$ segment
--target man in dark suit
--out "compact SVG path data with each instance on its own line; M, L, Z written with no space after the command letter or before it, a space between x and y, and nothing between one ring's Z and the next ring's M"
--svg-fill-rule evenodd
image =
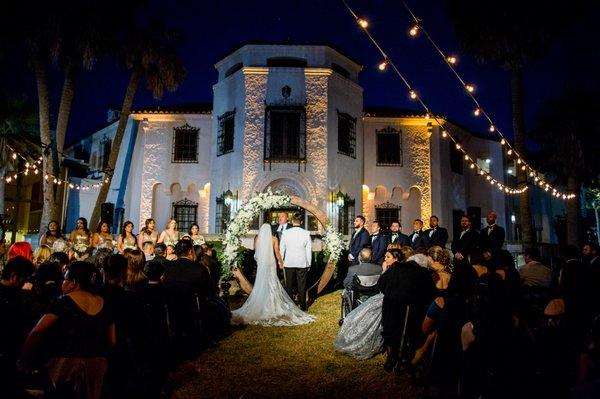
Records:
M202 327L200 331L202 340L210 346L217 346L217 331L218 323L216 319L216 315L212 313L209 298L217 294L207 269L195 262L195 253L192 240L180 240L175 247L175 253L179 259L170 262L166 267L163 280L169 299L169 309L174 335L182 337L193 337L198 328L194 326L194 322L200 318Z
M478 232L471 228L472 223L471 219L467 214L461 217L461 224L462 230L459 236L454 236L452 243L451 248L457 261L463 261L469 254L471 250L480 246L480 238Z
M391 231L390 240L391 243L397 243L401 245L402 246L410 246L409 240L407 235L402 233L401 230L401 226L400 222L396 221L395 221L391 223L390 230Z
M272 226L272 231L273 237L276 237L280 243L283 232L293 227L293 226L288 220L288 214L285 212L280 212L278 215L278 224ZM283 274L282 270L283 264L283 260L279 251L276 251L275 255L276 257L277 263L279 267L277 269L279 278L283 278Z
M439 226L439 220L437 216L434 215L430 217L429 224L430 228L424 232L429 240L430 246L439 246L445 248L448 238L448 234L447 229Z
M350 288L353 280L354 275L363 276L380 275L382 272L382 268L380 265L372 263L372 251L369 247L361 249L359 256L359 264L350 267L346 276L344 279L343 284L345 288Z
M285 230L286 230L293 227L291 223L288 222L288 216L286 212L280 212L278 215L278 224L272 226L272 232L273 236L278 238L279 242L281 240L281 236Z
M423 226L423 222L419 219L415 219L413 223L413 233L408 237L409 245L414 249L429 249L430 245L427 235L422 230Z
M381 229L378 221L373 221L371 224L371 235L372 261L374 263L380 265L383 263L385 253L389 242L387 236L381 233Z
M355 265L359 263L358 257L361 250L366 246L370 244L370 235L366 228L364 227L366 220L361 214L355 217L354 223L355 231L351 239L349 247L349 251L348 260L351 265Z
M504 243L505 237L505 229L495 224L496 222L497 216L495 212L489 211L486 218L488 224L489 225L480 232L481 244L481 249L488 250L497 251L501 249Z

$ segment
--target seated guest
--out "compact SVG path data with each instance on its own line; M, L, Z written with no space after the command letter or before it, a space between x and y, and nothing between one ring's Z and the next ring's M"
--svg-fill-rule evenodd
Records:
M401 246L403 247L399 248L403 255L403 259L407 259L412 256L416 253L412 247L408 246Z
M155 256L154 245L151 241L147 241L142 244L142 248L145 258L146 262L153 260Z
M485 274L491 271L488 267L489 262L485 255L483 251L479 249L472 249L467 259L472 268L477 272L478 278Z
M178 258L175 252L175 245L173 244L167 244L166 247L165 257L167 261L173 261L177 259ZM190 241L192 240L187 240Z
M47 261L39 266L34 276L34 290L41 305L45 308L56 298L62 294L62 289L63 273L60 265L57 263Z
M126 288L132 290L136 290L139 286L144 284L147 280L146 276L144 275L143 270L145 263L144 253L138 249L134 249L130 251L126 251L124 255L127 261L127 269Z
M505 285L501 277L496 273L486 273L480 276L475 290L474 301L469 322L464 325L461 332L461 342L465 361L461 379L461 389L466 397L480 397L491 391L503 397L509 397L508 390L514 388L508 374L516 357L514 349L515 325Z
M447 288L449 283L451 274L450 263L450 252L445 248L438 246L434 246L429 249L428 254L432 261L431 269L433 270L433 277L437 290L443 290Z
M460 368L456 366L456 361L461 355L461 328L466 323L477 281L477 275L474 269L466 266L461 266L456 268L449 280L447 289L431 303L421 328L425 334L437 334L437 339L430 370L432 382L439 390L439 397L456 397ZM417 355L422 355L425 351L417 351Z
M187 347L200 339L210 346L217 346L217 326L213 319L216 315L212 314L207 310L211 308L207 304L208 298L216 295L215 288L205 267L198 267L195 261L195 254L192 240L180 240L176 245L175 252L177 259L169 263L165 270L163 282L169 296L169 311L171 318L173 331L180 343ZM202 330L198 332L198 327L194 322L199 317L202 321ZM184 342L191 339L193 342Z
M166 255L166 251L167 249L166 244L162 243L157 243L154 247L154 256L153 260L157 261L164 264L168 262L165 256Z
M8 260L20 256L32 262L32 248L29 242L24 241L22 242L16 242L10 246L8 253Z
M32 261L37 269L40 265L48 260L52 252L50 247L46 245L41 245L34 251L32 259Z
M382 267L376 264L370 263L372 259L372 250L369 248L363 248L359 254L359 264L349 267L348 272L343 282L343 286L348 290L351 286L352 282L355 275L380 275L382 272Z
M23 348L22 356L17 365L22 371L30 368L33 356L40 347L43 339L50 337L51 343L45 347L51 351L49 360L45 365L55 397L100 398L104 376L107 369L107 353L116 343L115 326L112 316L102 297L93 294L89 291L93 274L93 266L86 262L74 262L66 273L62 288L64 295L56 299L28 336Z
M203 253L202 262L208 269L210 272L211 277L216 287L218 287L221 276L221 265L217 259L215 251L210 244L202 244Z
M372 263L379 265L383 264L383 261L387 246L389 242L387 236L381 233L380 225L378 221L373 221L371 224L371 235L370 239L372 251Z
M435 296L435 288L429 272L413 261L403 262L404 258L402 252L392 249L386 253L385 271L379 279L378 286L383 295L382 316L382 333L387 354L387 359L384 366L385 371L390 372L396 367L400 353L403 359L412 359L414 353L406 353L404 349L399 347L401 341L408 345L412 352L422 344L423 336L420 330L421 323L425 315L426 309Z
M18 397L18 391L15 366L21 348L29 331L34 325L36 320L32 320L28 307L28 303L24 295L23 286L35 271L33 264L23 257L14 257L5 264L0 276L0 390L5 398Z
M60 265L62 275L66 272L67 267L69 263L69 259L68 255L64 252L53 252L48 261Z
M522 285L530 287L539 287L550 288L552 280L552 273L550 269L541 263L541 258L539 250L536 248L527 248L524 253L525 265L518 270Z

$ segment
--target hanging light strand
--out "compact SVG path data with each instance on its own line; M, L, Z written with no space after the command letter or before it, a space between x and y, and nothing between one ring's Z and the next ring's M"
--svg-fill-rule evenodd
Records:
M543 174L531 166L511 144L486 111L475 96L475 89L474 85L465 81L456 69L456 56L446 54L431 36L425 27L423 26L422 19L416 16L406 2L402 0L403 5L415 23L418 24L420 30L442 59L465 90L466 95L471 99L475 106L474 116L483 116L487 121L489 125L489 131L497 133L501 139L501 143L505 150L508 156L513 156L520 166L518 168L526 172L526 176L533 177L543 176ZM572 193L568 194L561 193L553 187L545 182L543 177L533 182L548 191L552 190L559 194L554 196L566 199L574 198L576 195ZM539 181L543 182L540 185Z
M396 73L406 87L408 91L410 98L418 102L425 112L426 118L431 118L439 125L442 130L442 137L450 139L458 151L463 155L465 162L469 163L470 168L474 170L477 174L485 179L505 194L518 194L528 189L526 187L519 189L502 184L501 179L496 178L488 171L478 165L475 158L468 154L456 138L450 132L451 128L445 127L446 122L440 119L437 115L433 114L420 95L418 95L402 72L398 69L396 65L383 49L379 43L368 30L368 23L363 23L364 19L358 16L345 0L342 0L342 2L354 18L370 40L380 53L387 67L388 66Z

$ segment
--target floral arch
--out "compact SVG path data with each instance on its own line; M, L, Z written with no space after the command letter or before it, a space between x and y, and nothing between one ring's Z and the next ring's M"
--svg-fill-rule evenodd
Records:
M268 188L266 192L260 193L243 204L227 228L223 238L223 249L219 255L225 271L222 280L228 280L235 276L244 292L251 293L252 285L245 277L239 267L243 257L243 251L240 250L243 236L248 232L250 224L255 216L268 209L290 205L298 206L313 214L324 229L323 244L325 255L329 257L325 268L319 280L307 290L308 295L321 293L332 277L344 246L342 236L329 224L329 220L325 213L310 202L296 196L274 193Z

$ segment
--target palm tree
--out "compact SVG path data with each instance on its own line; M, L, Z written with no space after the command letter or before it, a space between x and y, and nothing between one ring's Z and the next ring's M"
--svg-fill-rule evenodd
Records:
M179 54L180 36L175 32L167 29L160 23L154 22L145 28L138 28L129 33L122 50L121 57L126 67L130 71L130 75L123 102L118 125L112 145L108 162L105 172L105 181L100 190L89 225L95 225L99 222L101 205L106 201L112 175L115 167L128 119L131 111L134 98L141 80L145 79L148 88L155 98L160 98L165 90L174 91L185 77L185 69Z
M567 230L567 244L579 245L581 241L580 210L580 197L582 186L590 186L600 173L600 163L596 160L600 149L598 138L600 134L600 127L594 123L589 123L586 116L600 114L600 93L576 90L568 90L558 98L546 104L538 114L532 136L540 142L542 148L539 159L543 159L544 170L552 174L557 183L566 185L569 192L576 194L576 198L568 201L566 226Z
M484 3L474 0L448 0L449 12L462 47L480 61L494 63L509 71L511 75L512 124L516 151L523 156L526 154L525 141L523 70L529 61L539 58L548 50L556 36L566 27L577 8L573 2L569 2L568 7L564 2L548 7L547 2L540 0L512 0L488 2ZM529 197L529 191L525 190L520 196L522 240L526 246L534 242L534 236ZM527 185L527 172L517 169L517 181L520 188Z

